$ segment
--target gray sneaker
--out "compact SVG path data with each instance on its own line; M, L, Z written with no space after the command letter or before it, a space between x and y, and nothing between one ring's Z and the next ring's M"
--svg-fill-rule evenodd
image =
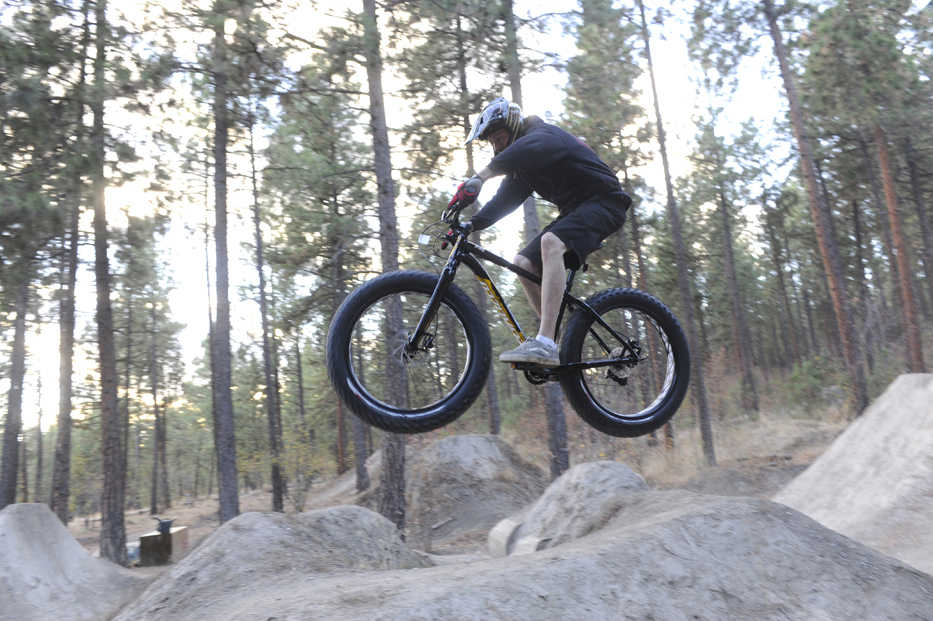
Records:
M519 362L531 363L549 367L554 367L560 365L557 346L549 346L541 342L534 338L525 341L516 348L502 353L499 357L499 361L512 363Z

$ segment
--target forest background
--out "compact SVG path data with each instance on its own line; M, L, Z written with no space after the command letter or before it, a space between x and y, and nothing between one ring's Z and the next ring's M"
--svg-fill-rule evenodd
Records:
M108 3L104 0L3 0L0 19L0 400L4 413L0 506L23 501L48 502L64 522L76 514L101 513L101 555L126 563L123 511L147 506L154 515L182 499L218 494L221 522L238 514L238 491L270 486L274 510L303 507L313 482L356 468L359 489L370 486L364 460L383 447L379 510L404 528L404 457L406 438L375 433L344 410L328 384L322 361L327 325L340 300L358 283L396 266L437 269L413 242L444 208L453 188L492 155L484 145L464 148L463 140L484 101L503 94L588 141L636 199L625 226L592 260L577 291L636 285L667 302L684 323L695 364L690 395L664 438L669 451L679 450L677 429L699 428L704 460L715 464L715 426L777 408L789 416L806 416L822 403L841 400L853 417L898 373L925 371L924 349L933 331L933 122L932 8L918 0L628 2L398 1L347 8L340 3L243 0ZM569 420L557 386L534 387L504 367L496 367L484 395L461 420L439 433L489 432L540 444L555 477L574 460L623 456L626 445L587 432ZM532 200L481 238L507 258L554 215L554 206ZM535 323L514 280L495 274L523 324ZM491 320L494 343L511 343L509 327ZM461 282L481 302L479 287Z

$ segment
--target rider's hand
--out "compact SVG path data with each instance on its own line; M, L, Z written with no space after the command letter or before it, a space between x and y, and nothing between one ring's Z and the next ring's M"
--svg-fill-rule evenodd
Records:
M473 176L468 180L460 184L455 194L449 203L447 208L453 208L456 206L465 207L471 204L475 201L479 194L483 184L483 179L478 176Z

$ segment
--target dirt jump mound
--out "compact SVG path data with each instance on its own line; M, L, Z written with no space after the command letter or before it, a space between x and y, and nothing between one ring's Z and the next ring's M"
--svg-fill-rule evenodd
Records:
M628 496L634 491L648 489L644 479L621 462L599 461L576 465L553 482L535 503L521 512L499 522L489 533L489 552L494 556L503 556L514 553L525 553L555 546L580 537L599 529L617 508L622 496Z
M933 374L909 374L898 377L879 398L833 442L823 455L775 496L774 500L799 510L828 527L933 575L933 432Z
M539 468L525 461L505 442L493 435L459 435L441 439L413 455L410 461L407 476L409 481L408 500L409 514L407 528L409 543L429 550L450 541L475 535L482 540L493 525L536 499L546 487L547 479Z
M150 586L134 604L123 610L117 618L122 620L201 619L233 619L244 599L256 598L263 602L269 591L286 584L305 584L316 576L357 571L398 569L424 566L430 564L402 542L394 525L383 517L363 507L343 506L293 515L273 513L245 513L224 524L190 554Z
M304 535L277 527L279 533L264 554L215 556L199 548L164 579L153 585L136 605L120 614L119 620L152 620L343 619L425 620L458 619L732 619L779 620L925 619L933 608L933 578L832 531L788 507L765 500L704 496L682 491L637 491L616 497L614 509L606 513L598 529L560 545L529 554L430 567L399 569L398 563L357 563L344 545L303 546ZM396 534L379 527L375 533L351 532L367 548L398 550L402 545ZM211 547L243 545L231 521ZM335 558L302 566L299 557L326 554Z
M148 580L135 576L131 572L108 561L91 557L71 535L55 515L43 504L12 504L0 511L0 621L45 621L52 619L59 621L95 621L109 618L143 588Z

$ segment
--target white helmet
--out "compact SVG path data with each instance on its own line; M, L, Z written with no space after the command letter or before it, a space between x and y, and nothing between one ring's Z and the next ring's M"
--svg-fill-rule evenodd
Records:
M475 139L487 139L491 133L503 128L508 129L510 136L508 144L512 144L516 139L523 120L521 109L517 104L511 103L503 97L499 97L488 104L478 116L466 141L466 145Z

